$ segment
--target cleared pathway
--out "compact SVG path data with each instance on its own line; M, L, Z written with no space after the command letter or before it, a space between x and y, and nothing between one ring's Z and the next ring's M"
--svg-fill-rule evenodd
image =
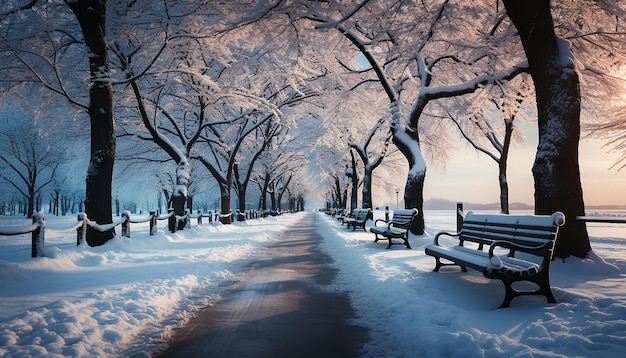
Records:
M284 232L275 243L266 247L266 255L261 259L252 262L243 280L229 287L221 300L198 314L187 325L176 332L170 345L157 357L358 357L360 348L369 335L366 329L352 325L347 322L354 315L346 293L330 292L327 287L336 276L337 270L329 266L333 260L319 249L321 237L316 231L315 214L308 214L292 228Z

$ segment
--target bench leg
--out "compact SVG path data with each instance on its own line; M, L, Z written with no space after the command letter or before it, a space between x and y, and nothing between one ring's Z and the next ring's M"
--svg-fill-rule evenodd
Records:
M409 243L408 238L408 237L404 238L403 237L404 243L404 244L408 249L412 249L412 248Z
M400 238L396 237L396 239L402 239L403 241L403 243L402 244L406 246L408 249L412 249L408 241L408 238ZM389 243L387 247L388 250L392 245L397 244L401 244L399 243L395 243L392 241L392 237L387 237Z
M453 262L451 263L444 263L442 262L440 257L438 256L428 254L431 256L435 259L436 263L435 262L435 267L432 272L437 272L441 270L439 269L445 266L459 266L462 272L467 272L467 267Z
M436 263L435 267L433 271L436 272L438 272L443 265L441 262L439 257L434 257L436 261Z
M539 286L538 290L526 291L520 291L513 289L512 284L517 280L513 280L505 278L499 278L505 286L505 297L503 302L499 308L505 308L509 307L512 300L516 297L524 295L542 295L546 297L548 303L557 303L556 299L555 299L551 290L547 271L544 270L535 275L528 278L527 281L533 282Z
M500 306L498 307L501 308L506 308L510 307L510 304L513 298L517 297L517 291L515 291L512 287L512 281L508 280L502 280L502 281L505 286L505 296L504 300Z

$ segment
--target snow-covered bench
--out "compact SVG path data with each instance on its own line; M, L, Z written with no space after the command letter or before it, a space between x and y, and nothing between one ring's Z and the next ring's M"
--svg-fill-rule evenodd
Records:
M411 247L408 240L409 236L408 232L413 221L418 212L416 209L398 209L393 211L392 219L388 221L381 219L376 220L373 227L368 230L375 234L375 238L374 243L381 239L379 234L388 240L387 250L394 244L402 244L411 250ZM393 239L401 239L403 242L394 242ZM378 226L379 223L384 223L385 226Z
M345 211L344 209L338 209L334 212L333 216L343 225L344 220L346 216Z
M565 223L565 217L560 211L550 215L493 215L468 212L464 217L461 230L457 233L439 232L434 239L434 243L425 247L425 254L435 257L436 263L434 271L438 271L442 266L459 265L462 271L467 272L467 267L480 271L488 278L501 280L505 286L506 293L501 308L508 307L513 298L523 295L544 295L550 303L557 303L550 289L549 276L549 268L559 227ZM538 289L526 291L514 289L512 284L517 281L530 281L537 285ZM449 245L442 245L444 235L454 241Z
M353 227L353 231L355 231L357 227L362 227L365 231L365 224L368 219L372 219L373 215L372 214L371 209L360 209L356 208L358 209L354 209L350 215L343 218L343 223L345 223L348 228Z

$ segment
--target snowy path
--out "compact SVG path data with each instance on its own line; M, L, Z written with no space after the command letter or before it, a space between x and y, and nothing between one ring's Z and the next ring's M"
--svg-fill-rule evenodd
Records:
M160 355L164 357L311 357L335 356L348 357L356 356L360 344L366 337L366 330L346 323L353 315L346 293L328 291L328 286L338 272L330 267L332 259L318 248L322 238L315 230L316 215L309 214L267 246L259 259L250 263L249 270L240 282L232 285L223 295L223 299L201 312L186 325L174 334L172 344Z

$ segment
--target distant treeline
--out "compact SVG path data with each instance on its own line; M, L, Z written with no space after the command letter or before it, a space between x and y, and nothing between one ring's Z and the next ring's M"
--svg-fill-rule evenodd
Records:
M456 210L456 204L457 202L446 199L438 198L432 198L424 201L424 210L449 210L453 211ZM464 206L464 210L500 210L500 203L496 203L498 202L484 204L480 203L463 202ZM533 206L523 203L510 203L509 206L510 210L533 210Z

